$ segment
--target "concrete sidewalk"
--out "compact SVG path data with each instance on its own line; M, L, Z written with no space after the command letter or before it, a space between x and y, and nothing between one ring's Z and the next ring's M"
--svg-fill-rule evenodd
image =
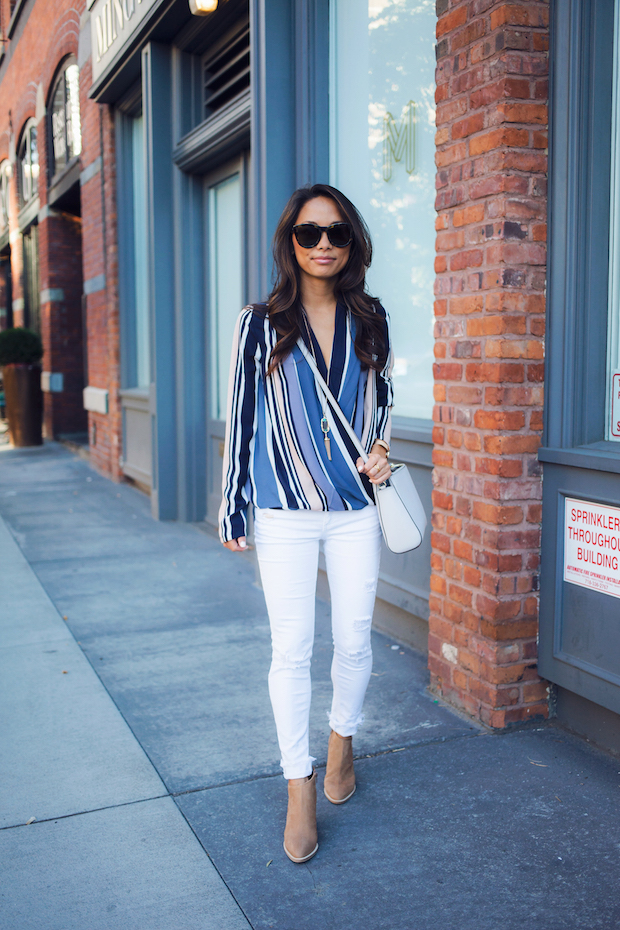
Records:
M153 522L147 499L130 487L111 484L57 444L40 450L0 450L0 681L2 691L0 797L0 925L8 930L152 930L235 928L411 930L495 930L528 926L544 930L606 930L620 926L620 763L551 725L495 736L454 715L427 695L425 659L377 634L365 725L355 740L359 789L342 809L319 797L320 851L306 866L294 866L281 850L286 800L266 685L269 656L268 622L251 555L235 557L198 527ZM319 603L313 675L312 751L324 765L328 728L330 637L327 605Z

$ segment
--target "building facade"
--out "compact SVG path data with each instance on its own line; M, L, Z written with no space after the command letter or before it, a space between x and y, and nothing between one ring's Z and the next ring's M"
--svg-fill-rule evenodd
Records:
M370 226L376 250L368 285L390 312L395 343L393 457L409 465L427 506L433 530L419 551L400 556L383 554L377 621L399 638L428 651L432 690L466 712L495 728L555 714L611 745L620 710L620 642L615 625L620 593L614 520L620 503L620 335L617 263L618 2L598 0L455 0L220 0L207 15L194 15L187 0L89 0L76 5L28 0L2 4L4 56L0 64L0 186L4 231L0 238L0 296L6 319L40 327L45 343L46 433L50 436L88 428L91 460L106 475L135 482L150 494L154 518L215 522L219 502L227 373L233 325L242 304L266 298L271 282L270 239L292 189L308 182L332 182L356 203ZM606 522L601 544L584 542L597 520Z
M101 164L100 108L88 100L88 64L80 44L80 13L72 3L16 3L3 1L0 8L3 45L0 66L0 318L3 325L26 325L40 332L44 345L42 386L44 391L44 430L46 437L77 436L87 431L87 415L83 405L83 390L87 382L87 367L97 365L96 356L89 360L85 335L90 302L91 268L102 256L100 225L102 203L99 176L91 183ZM112 373L106 364L106 378Z

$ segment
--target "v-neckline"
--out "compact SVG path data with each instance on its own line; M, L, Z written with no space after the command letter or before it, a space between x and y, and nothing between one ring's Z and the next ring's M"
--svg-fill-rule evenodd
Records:
M310 321L306 318L308 325L308 333L303 335L309 335L315 351L316 362L321 373L331 390L341 381L344 359L339 358L337 350L339 346L339 332L342 327L343 317L343 309L339 301L336 306L332 343L329 364L327 364L322 350ZM346 315L343 322L346 331Z

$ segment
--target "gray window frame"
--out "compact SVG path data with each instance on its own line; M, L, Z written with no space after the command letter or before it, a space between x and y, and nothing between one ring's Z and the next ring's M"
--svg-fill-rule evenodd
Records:
M574 0L558 3L553 5L550 99L548 288L547 311L547 348L545 366L545 408L543 444L538 457L546 462L620 473L620 445L605 440L606 354L607 340L611 130L613 27L613 4L605 0Z
M616 636L618 607L615 597L564 581L564 498L581 498L620 508L620 445L605 439L606 416L611 154L611 128L613 65L614 5L607 0L555 0L552 6L550 64L549 231L548 248L547 343L545 366L545 408L543 442L538 459L544 463L539 652L539 672L553 683L620 714L620 666L610 668L619 652ZM607 642L608 656L600 654L600 643Z
M29 144L28 140L32 129L36 133L37 143L36 147L37 151L37 164L40 170L38 127L34 118L29 118L25 124L22 131L18 148L17 163L18 161L18 192L20 208L22 209L32 203L38 196L38 177L36 182L33 182L31 175L32 189L30 196L26 199L25 195L24 174L24 160Z
M66 72L71 65L77 66L77 59L73 56L69 56L63 62L56 75L49 98L47 124L48 156L48 175L50 188L56 180L71 168L80 157L81 150L73 155L69 155L68 146L68 120ZM64 136L65 146L65 164L58 167L54 145L53 116L53 110L56 93L62 81L65 94ZM81 111L80 113L80 134L81 132Z

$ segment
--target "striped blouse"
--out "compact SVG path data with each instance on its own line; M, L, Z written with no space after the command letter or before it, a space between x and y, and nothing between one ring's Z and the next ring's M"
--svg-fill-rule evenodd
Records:
M336 417L328 411L332 460L328 458L321 428L322 409L312 370L297 345L270 378L266 376L270 356L278 337L269 320L265 304L243 309L236 325L229 381L227 420L223 470L223 498L219 516L220 534L223 543L247 534L247 506L251 503L260 508L295 509L318 511L360 509L375 502L371 482L356 470L357 452ZM387 314L379 304L377 310L385 319L387 344L390 348L385 368L381 372L363 371L354 350L355 320L344 306L338 304L328 385L365 449L369 452L376 438L390 439L393 394L391 379L392 357ZM318 368L327 381L327 367L313 332L311 336Z

